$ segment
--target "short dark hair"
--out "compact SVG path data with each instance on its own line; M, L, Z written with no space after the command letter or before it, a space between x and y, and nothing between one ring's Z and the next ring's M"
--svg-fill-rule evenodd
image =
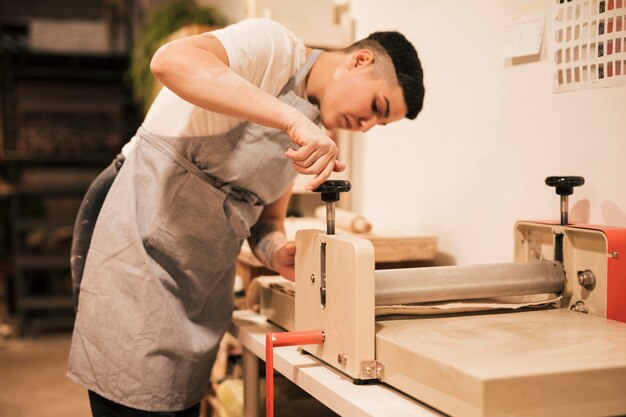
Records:
M392 31L371 33L368 37L349 46L346 50L351 51L363 48L367 48L374 42L379 45L392 61L398 82L403 92L404 99L407 106L406 118L414 120L422 108L425 92L425 88L423 82L423 70L417 52L411 42L407 40L405 36L398 32Z

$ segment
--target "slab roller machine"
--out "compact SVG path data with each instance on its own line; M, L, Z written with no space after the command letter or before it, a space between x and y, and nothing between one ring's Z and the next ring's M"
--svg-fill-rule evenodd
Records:
M575 187L585 184L583 177L548 177L545 184L554 187L561 200L560 221L518 221L514 226L514 263L375 270L373 245L366 239L334 234L334 206L341 193L350 189L348 181L327 181L318 190L327 205L327 231L302 230L297 233L295 299L290 306L265 309L296 317L291 331L319 329L324 340L302 348L359 384L377 381L388 385L444 413L456 416L599 416L626 415L626 228L568 223L568 197ZM286 297L272 297L284 305ZM278 323L286 318L275 317Z

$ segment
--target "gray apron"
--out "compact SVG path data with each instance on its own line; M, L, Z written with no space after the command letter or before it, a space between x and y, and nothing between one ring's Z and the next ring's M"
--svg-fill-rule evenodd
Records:
M278 199L290 186L296 175L284 152L294 145L283 130L269 128L251 123L243 123L223 135L178 138L157 136L142 128L138 130L136 147L127 158L111 187L98 218L87 257L80 289L80 299L70 352L68 377L113 402L148 411L173 411L185 409L200 401L206 389L220 340L229 325L233 308L232 292L236 258L243 240L248 237L264 206ZM279 99L298 109L316 123L319 118L319 109L293 91L301 83L322 51L312 51L303 66L278 95Z

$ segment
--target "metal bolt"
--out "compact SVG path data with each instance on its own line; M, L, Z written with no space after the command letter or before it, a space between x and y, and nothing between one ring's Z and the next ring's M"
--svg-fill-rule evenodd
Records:
M314 284L315 280L315 275L313 274L311 274L310 279L312 284Z
M594 275L592 271L588 269L583 271L578 271L577 275L578 283L583 287L588 290L592 290L595 286L596 280Z
M588 313L588 311L587 307L584 302L580 301L578 301L570 307L570 310L582 313Z
M618 259L619 257L619 253L616 251L615 251L611 253L611 255L614 259Z

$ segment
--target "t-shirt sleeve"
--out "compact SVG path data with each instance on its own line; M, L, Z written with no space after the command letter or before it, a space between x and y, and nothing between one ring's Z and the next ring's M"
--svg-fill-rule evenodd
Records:
M277 95L283 87L296 72L305 57L305 47L301 40L281 24L268 19L248 19L221 29L211 32L222 44L226 51L231 69L256 86L273 95Z

